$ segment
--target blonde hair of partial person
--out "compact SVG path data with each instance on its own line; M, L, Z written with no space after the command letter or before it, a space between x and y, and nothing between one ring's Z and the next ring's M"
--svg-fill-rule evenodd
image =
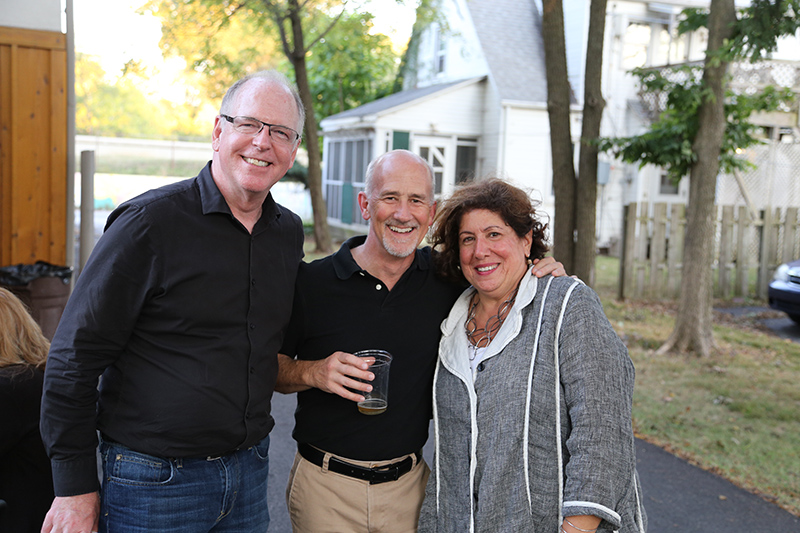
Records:
M44 368L50 344L48 340L43 334L40 327L34 320L25 306L13 293L4 288L0 287L0 368L16 365L23 365ZM21 366L19 370L23 371L27 367Z

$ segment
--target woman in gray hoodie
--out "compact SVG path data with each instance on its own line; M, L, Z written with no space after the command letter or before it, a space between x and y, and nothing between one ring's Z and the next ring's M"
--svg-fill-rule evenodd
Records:
M447 278L471 283L442 325L442 337L434 383L435 458L420 519L419 532L527 532L566 533L645 532L646 522L636 470L631 410L635 371L626 349L605 317L597 294L578 280L527 275L532 259L541 258L546 251L544 227L539 221L527 193L499 179L482 180L457 190L437 214L433 236L440 272Z

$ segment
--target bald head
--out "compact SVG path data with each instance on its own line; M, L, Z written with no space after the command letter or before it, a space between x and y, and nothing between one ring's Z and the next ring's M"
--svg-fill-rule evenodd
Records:
M424 168L430 182L429 198L433 199L434 183L434 173L432 168L428 162L416 154L410 151L397 149L387 152L372 161L368 166L365 176L365 186L364 191L369 198L374 195L376 187L376 178L385 175L386 173L401 172L405 172L410 168L417 166Z

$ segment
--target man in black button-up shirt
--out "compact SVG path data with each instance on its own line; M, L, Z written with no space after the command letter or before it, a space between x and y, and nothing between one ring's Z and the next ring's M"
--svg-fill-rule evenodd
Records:
M56 497L43 531L65 532L129 530L129 523L149 531L166 528L169 518L186 530L222 530L241 515L265 532L268 521L266 507L267 437L274 424L269 406L277 373L277 354L290 313L297 267L302 258L302 224L298 216L274 202L269 190L293 164L305 116L297 92L277 73L267 72L248 77L230 88L216 119L212 136L213 160L193 179L148 192L120 206L110 215L105 231L79 280L54 337L46 371L41 429L52 462ZM201 477L193 481L203 489L187 489L191 496L176 492L195 469L213 468L221 489ZM104 469L101 499L96 466L97 429L101 433ZM170 517L159 517L154 507L168 499ZM226 527L249 530L255 526L239 521ZM132 487L147 489L134 495L124 492ZM223 503L213 508L205 499Z

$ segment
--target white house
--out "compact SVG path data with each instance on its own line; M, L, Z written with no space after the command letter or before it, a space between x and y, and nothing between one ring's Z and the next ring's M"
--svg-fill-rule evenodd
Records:
M447 28L433 22L412 38L404 78L404 91L322 120L324 140L323 179L330 224L358 229L363 224L355 201L368 161L393 148L408 148L428 159L436 171L436 193L447 195L457 183L486 174L497 174L531 190L534 197L542 202L540 211L553 217L554 203L541 12L541 4L535 0L441 0L441 8ZM606 17L602 89L606 102L600 135L608 137L641 134L654 118L638 93L637 80L627 72L636 67L672 65L704 59L707 32L703 30L678 37L676 30L679 13L685 8L708 5L707 1L691 0L650 2L639 0L609 1ZM613 247L621 235L623 205L632 202L685 202L688 195L687 179L675 187L660 168L621 164L601 153L598 170L597 244ZM583 80L590 5L589 0L563 0L568 67L573 105L572 135L576 145L581 134L580 115L584 89Z

